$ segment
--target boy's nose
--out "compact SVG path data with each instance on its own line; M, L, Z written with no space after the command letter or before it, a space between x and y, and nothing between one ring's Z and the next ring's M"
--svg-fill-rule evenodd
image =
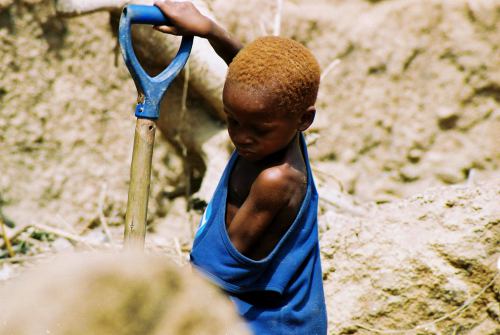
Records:
M244 132L236 132L233 137L233 141L236 146L247 146L252 144L253 142L252 138L249 135Z

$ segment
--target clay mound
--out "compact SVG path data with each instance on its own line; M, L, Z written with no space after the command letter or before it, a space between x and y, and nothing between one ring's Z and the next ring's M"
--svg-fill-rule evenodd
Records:
M56 15L53 1L45 0L0 1L0 112L0 213L19 227L36 222L61 227L76 233L88 231L87 227L100 225L100 213L106 218L111 228L117 227L116 240L121 237L126 205L135 118L133 114L137 95L133 82L123 62L110 21L110 13L101 12L76 18L63 18ZM159 132L155 140L148 221L157 223L167 214L172 215L165 235L179 237L183 246L191 242L189 219L194 225L198 218L191 220L186 215L186 204L181 197L172 202L165 198L164 193L184 194L185 163ZM207 115L197 115L196 121L179 122L179 113L174 111L171 119L167 119L168 129L158 122L164 135L179 142L178 127L198 123L204 123L204 133L213 132ZM173 86L164 103L179 106L183 90ZM189 164L196 167L199 160L193 159ZM190 99L190 108L194 109L193 104Z
M0 180L0 194L6 207L4 213L18 225L31 223L35 218L39 222L60 225L64 221L76 227L78 223L87 224L97 218L99 193L105 188L109 206L105 204L104 210L111 224L122 222L122 209L125 205L131 148L134 128L132 110L136 92L123 66L114 67L113 37L109 27L109 15L105 13L69 20L57 18L51 1L18 1L5 7L0 6L0 67L2 71L0 78L0 162L2 173Z
M332 10L331 26L335 33L325 27L321 31L330 34L328 39L325 34L308 42L323 59L337 57L342 62L323 80L319 104L322 116L316 124L319 137L311 155L324 163L324 167L341 179L348 191L365 200L385 201L412 195L432 186L461 183L473 174L476 179L487 180L493 175L499 176L500 154L498 147L498 134L500 130L500 58L492 56L498 54L497 43L500 39L500 3L496 1L385 1L354 13Z
M320 219L326 227L320 241L322 254L326 296L331 332L335 334L369 334L376 333L373 328L381 330L401 330L397 333L418 334L470 334L478 335L497 334L500 314L498 302L500 279L497 267L500 227L500 212L499 208L500 180L478 187L456 186L433 189L405 200L372 208L364 217L356 218L331 212L325 213Z
M433 186L460 183L472 175L477 179L485 180L498 175L500 160L497 135L500 131L500 57L496 57L500 38L500 2L487 0L426 1L414 0L364 1L360 0L310 1L283 1L280 35L295 39L309 47L317 57L324 72L337 58L341 62L323 76L317 103L318 113L312 128L308 132L311 136L310 154L316 165L340 179L347 191L363 200L388 201L409 196ZM249 41L263 34L271 34L277 11L275 2L263 1L248 3L241 1L214 1L214 11L225 25L231 28L242 40Z
M7 284L0 292L0 333L16 335L33 334L161 334L181 335L248 334L247 330L235 313L231 302L221 294L218 289L185 268L180 268L164 257L139 254L100 254L76 254L63 256L47 264L42 264Z
M500 79L498 57L494 57L499 31L498 7L495 1L434 1L428 2L397 0L377 2L336 0L332 2L284 2L281 35L292 37L311 48L325 70L337 57L342 62L323 78L318 101L319 112L313 128L308 131L312 161L316 168L328 172L342 182L345 190L362 200L385 201L414 194L437 184L458 183L473 176L481 180L498 175L500 156L496 139L500 128L498 90ZM115 38L110 28L108 13L97 13L79 18L63 19L56 16L50 1L32 0L0 3L0 67L8 70L0 79L0 163L3 173L0 179L0 204L8 218L20 225L35 221L53 225L78 227L99 222L99 199L104 195L103 212L112 226L123 223L134 120L132 115L136 92L118 54L118 67L114 66ZM216 156L227 157L226 147L216 148L211 144L189 156L197 159L183 163L177 153L157 136L153 166L152 183L149 220L158 224L167 213L180 212L171 222L191 220L184 214L185 202L165 200L164 193L183 194L186 165L207 166L205 181L217 180L223 159L210 159ZM211 1L220 21L245 41L270 32L276 10L269 2L259 2L261 10L255 11L255 5ZM179 136L175 118L159 126L173 144ZM207 133L226 133L204 118L196 117L205 124ZM184 223L175 227L184 234L186 244L190 236ZM214 188L205 189L203 200L207 201ZM203 126L195 126L196 133L203 133ZM201 168L196 179L203 179Z

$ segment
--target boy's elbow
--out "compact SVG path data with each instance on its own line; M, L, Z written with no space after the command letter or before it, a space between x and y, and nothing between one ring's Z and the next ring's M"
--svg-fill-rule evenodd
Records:
M236 250L244 255L247 255L251 248L251 243L249 238L240 232L229 229L228 232L228 236L233 246Z

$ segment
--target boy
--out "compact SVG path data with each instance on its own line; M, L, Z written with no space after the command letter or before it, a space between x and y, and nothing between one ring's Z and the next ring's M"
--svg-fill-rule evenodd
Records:
M214 195L205 212L196 235L190 257L193 265L228 293L255 334L326 334L326 311L323 291L317 228L317 194L309 165L306 147L302 132L312 124L315 114L315 104L319 83L320 70L314 56L303 46L293 40L276 37L266 37L258 39L244 48L223 29L198 11L191 3L183 2L161 1L155 3L172 21L173 26L154 27L159 31L177 35L192 35L207 38L216 52L229 66L223 93L223 104L227 119L229 135L236 149L228 163Z

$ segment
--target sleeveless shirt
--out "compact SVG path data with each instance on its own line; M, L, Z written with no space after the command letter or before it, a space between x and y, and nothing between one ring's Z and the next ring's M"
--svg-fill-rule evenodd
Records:
M236 306L239 313L245 320L254 334L276 334L325 335L327 331L326 309L323 288L318 237L317 217L318 197L309 162L305 140L301 132L300 140L307 170L307 189L299 210L292 224L271 252L262 260L253 260L243 255L232 245L227 232L225 222L226 204L229 178L233 167L238 157L237 152L233 153L225 169L213 196L205 211L196 234L190 256L191 264L210 280L227 292Z

